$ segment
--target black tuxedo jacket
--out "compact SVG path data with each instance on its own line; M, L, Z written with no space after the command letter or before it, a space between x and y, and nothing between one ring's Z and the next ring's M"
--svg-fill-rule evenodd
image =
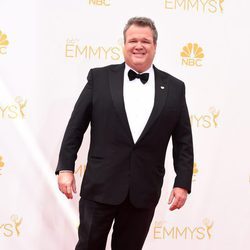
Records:
M129 192L130 201L137 207L148 207L155 206L159 199L165 171L164 164L166 151L169 140L172 135L174 168L176 173L174 187L181 187L187 189L190 193L193 167L193 148L190 121L185 99L185 88L183 82L164 72L154 67L155 77L155 99L154 106L148 121L142 133L135 144L133 141L126 114L123 96L123 83L125 64L112 65L101 68L91 69L88 75L88 81L75 105L62 142L56 174L61 170L74 170L75 160L85 132L90 122L91 125L91 135L87 166L83 179L80 195L88 199L108 204L120 204L126 197Z

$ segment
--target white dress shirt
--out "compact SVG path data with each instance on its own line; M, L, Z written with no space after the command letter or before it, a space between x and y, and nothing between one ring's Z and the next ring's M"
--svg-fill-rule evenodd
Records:
M154 71L152 66L146 71L142 73L149 73L149 78L147 83L143 84L140 79L137 78L131 81L129 80L128 76L128 72L131 68L125 64L124 79L123 94L126 112L130 128L134 142L135 143L138 139L144 128L145 127L153 108L154 103L155 91L155 82ZM73 172L70 170L62 170L59 172ZM139 72L134 71L137 73Z
M147 83L143 84L140 79L137 78L131 81L129 80L128 76L128 72L131 68L125 64L123 93L124 99L125 108L127 116L128 121L134 142L135 143L140 136L148 120L153 108L154 103L155 91L155 82L154 71L152 66L146 71L141 73L149 73L149 78ZM137 73L139 72L134 71Z

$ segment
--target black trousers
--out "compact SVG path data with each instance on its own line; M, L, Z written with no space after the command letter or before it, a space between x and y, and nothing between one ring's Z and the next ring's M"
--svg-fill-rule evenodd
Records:
M141 250L149 230L150 225L153 218L155 207L151 208L137 208L132 205L127 197L125 201L118 205L109 205L96 202L81 198L79 203L80 217L80 225L78 231L79 240L76 246L75 250L105 250L108 235L114 220L111 245L112 250Z

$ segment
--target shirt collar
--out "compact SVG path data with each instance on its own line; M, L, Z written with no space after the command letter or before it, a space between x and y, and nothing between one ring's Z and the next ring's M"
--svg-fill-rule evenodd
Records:
M130 69L136 72L137 74L138 72L130 67L125 63L125 68L124 75L128 76L128 72ZM145 73L149 73L150 74L151 73L152 75L153 71L153 65L151 65L147 70L139 74Z

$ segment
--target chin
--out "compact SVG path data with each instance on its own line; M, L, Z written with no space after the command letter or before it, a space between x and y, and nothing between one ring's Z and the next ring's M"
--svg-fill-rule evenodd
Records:
M144 72L146 68L145 65L141 64L134 64L134 68L133 66L134 70L135 70L139 73L143 72L143 70Z
M145 65L145 61L143 60L134 60L133 63L134 65L138 66L142 65L141 66Z

